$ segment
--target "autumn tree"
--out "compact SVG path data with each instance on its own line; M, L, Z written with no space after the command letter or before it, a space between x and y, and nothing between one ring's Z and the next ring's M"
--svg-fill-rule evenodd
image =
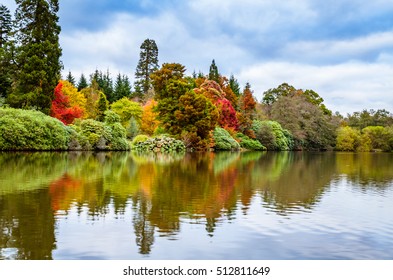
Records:
M205 80L204 84L201 84L199 88L195 89L195 92L203 95L206 97L217 107L219 114L218 124L223 128L227 129L238 130L238 121L236 116L236 112L231 103L226 97L226 93L222 89L219 84L214 81L210 80Z
M143 107L143 113L142 113L140 129L141 129L142 133L149 135L153 135L155 131L158 127L159 126L159 122L157 118L157 113L154 109L157 105L157 101L153 100L149 100Z
M210 133L215 127L219 117L219 113L217 109L210 100L203 95L195 93L192 89L180 97L179 102L179 107L175 112L176 124L182 131L181 135L188 148L205 149L209 147L210 141Z
M83 93L79 92L75 86L68 81L64 80L60 81L61 85L62 83L61 89L61 93L66 96L68 97L69 105L71 107L77 107L81 109L82 111L82 116L80 117L84 117L87 104L87 102L86 98Z
M56 86L60 78L60 73L62 66L60 59L62 52L59 43L59 34L61 29L58 23L59 19L57 15L59 8L58 0L16 0L17 7L15 16L18 46L17 47L16 64L18 67L15 78L15 85L13 93L9 97L9 102L12 106L22 108L36 108L48 114L50 110L53 96L53 90Z
M64 123L65 124L71 124L74 120L74 119L82 117L83 113L83 110L77 106L71 106L69 101L69 97L68 96L63 94L62 90L63 84L64 83L60 82L59 83L56 87L54 93L54 100L52 101L51 110L51 116L58 119Z
M107 70L106 74L101 71L96 70L90 77L91 83L92 84L94 80L97 83L98 89L104 93L106 97L109 102L113 102L115 98L114 97L113 81L110 75L109 70Z
M158 113L157 117L158 119L166 130L173 135L180 135L182 129L177 125L177 121L175 117L175 112L179 107L179 98L183 95L191 88L184 78L185 67L183 65L176 63L164 63L160 69L152 73L151 77L155 92L155 99L157 103L156 109Z
M239 99L239 114L238 112L239 127L240 131L246 135L252 138L255 138L255 135L252 129L252 122L255 116L256 110L256 105L257 103L255 99L251 90L251 86L248 82L242 94Z
M134 84L135 92L136 97L143 97L148 91L152 87L151 80L151 74L158 69L158 48L154 40L150 39L146 39L142 44L140 48L141 49L139 62L138 63L135 74L135 86Z

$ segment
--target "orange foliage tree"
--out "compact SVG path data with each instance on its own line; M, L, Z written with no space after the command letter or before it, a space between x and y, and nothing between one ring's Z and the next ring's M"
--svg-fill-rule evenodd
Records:
M83 114L83 110L77 106L71 106L69 101L69 97L63 94L62 90L63 84L62 82L59 82L55 89L54 94L54 100L52 101L51 112L51 116L58 119L67 125L72 123L73 122L75 118L81 118Z
M157 116L158 114L153 110L156 105L157 107L157 101L153 100L149 100L143 107L143 113L142 113L140 129L142 130L142 132L148 135L152 135L159 125L160 122L158 121Z

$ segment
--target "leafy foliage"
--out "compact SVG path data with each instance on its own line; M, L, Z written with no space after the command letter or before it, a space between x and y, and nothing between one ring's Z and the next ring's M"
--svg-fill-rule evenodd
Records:
M74 119L82 117L83 113L83 110L77 106L72 106L70 105L69 96L65 95L62 91L63 87L63 82L59 82L59 83L55 89L55 93L54 94L55 98L52 102L51 111L51 116L61 121L65 124L71 124L74 120Z
M141 152L162 152L166 153L177 152L184 152L186 148L183 142L170 137L165 136L161 136L147 139L143 141L145 137L141 134L133 143L132 149Z
M142 123L141 122L141 118L143 111L142 107L139 103L132 101L125 97L123 97L123 98L111 104L110 109L119 115L121 119L121 123L126 129L132 117L133 118L137 121L138 124Z
M238 150L240 149L240 145L229 133L229 132L222 128L218 127L217 126L214 130L213 134L214 144L214 149L217 150Z
M354 128L352 128L347 126L345 127L340 127L337 132L336 146L335 148L340 151L356 151L361 143L360 142L361 138L360 131Z
M249 137L241 133L237 133L236 136L236 137L239 141L240 146L245 149L250 150L258 150L262 151L266 150L266 146L265 148L258 140L252 139Z
M277 151L291 150L293 147L293 142L291 133L287 130L283 129L279 123L275 121L266 121L254 120L252 127L259 142L269 150L279 150Z
M7 108L0 108L0 150L67 150L70 136L66 126L58 120L50 117L40 112L36 111Z
M149 100L143 107L143 111L141 119L141 124L140 128L142 132L148 135L153 135L155 131L158 127L159 126L159 122L157 119L157 113L154 109L157 105L157 101L153 100Z
M23 108L36 108L49 115L54 89L59 81L62 65L60 61L60 57L62 52L59 43L60 26L58 24L58 18L57 13L59 9L59 5L58 0L16 0L17 7L15 19L18 24L17 31L18 45L16 51L16 64L18 67L14 79L15 84L14 91L10 94L8 99L10 104L14 107Z

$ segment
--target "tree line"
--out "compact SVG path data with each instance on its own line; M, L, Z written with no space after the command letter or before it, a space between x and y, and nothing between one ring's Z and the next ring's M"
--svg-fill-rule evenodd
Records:
M131 140L141 134L147 136L135 138L142 139L165 134L182 141L187 148L200 150L213 149L233 150L241 148L259 150L322 150L367 151L376 150L391 151L393 147L393 115L385 110L366 110L343 117L327 108L322 97L311 89L298 89L286 83L264 92L262 101L257 101L249 82L242 89L235 77L222 75L213 58L208 75L201 72L186 76L186 67L178 63L165 63L160 67L158 63L158 48L154 40L148 38L141 44L139 61L135 71L135 82L132 86L128 77L120 72L114 81L108 71L97 70L86 77L83 73L77 82L70 70L65 78L61 80L61 49L58 38L61 30L57 14L59 7L57 0L18 0L14 20L7 7L0 4L0 105L27 110L34 109L51 116L80 132L82 126L90 132L82 142L91 141L89 147L99 147L102 139L110 139L104 132L93 131L103 129L96 121L112 125L118 122L124 130L124 134ZM124 147L124 141L120 144L115 147Z

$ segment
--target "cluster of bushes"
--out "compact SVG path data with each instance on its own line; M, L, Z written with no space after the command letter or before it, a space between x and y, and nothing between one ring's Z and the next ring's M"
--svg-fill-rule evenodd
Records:
M60 121L37 111L24 110L8 108L0 108L0 150L67 150L70 139L70 133L66 126Z
M161 152L165 153L172 152L185 152L186 148L183 142L179 140L166 136L159 136L151 138L145 135L137 135L133 140L131 146L133 150L140 152Z
M229 132L224 129L220 127L216 127L214 131L213 130L214 148L216 150L239 150L241 146L240 145L229 133Z
M0 108L0 150L129 150L130 148L126 138L126 130L121 126L119 116L113 112L109 111L105 112L104 122L100 122L92 119L78 120L72 125L66 126L60 121L37 111L6 108Z
M269 121L253 120L252 128L258 141L269 150L281 151L290 150L294 148L294 142L293 138L291 134L288 130L282 128L278 122L274 121Z
M362 129L362 130L347 126L345 127L340 127L337 132L336 146L336 150L343 151L359 151L363 152L376 151L393 151L393 127L369 126Z

